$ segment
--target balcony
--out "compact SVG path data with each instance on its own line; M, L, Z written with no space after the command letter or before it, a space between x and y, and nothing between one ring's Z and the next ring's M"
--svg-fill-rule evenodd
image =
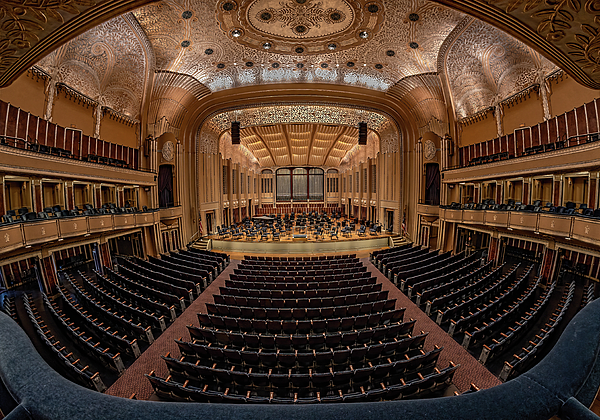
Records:
M82 237L88 234L123 230L155 224L159 222L159 210L140 213L114 214L60 218L45 220L38 220L27 222L19 222L0 226L0 249L0 253L6 253L23 247L36 245L52 241L77 237Z
M587 217L576 215L561 215L545 212L535 213L531 212L511 211L446 209L440 208L439 212L441 221L457 223L472 224L538 233L583 241L591 244L600 245L600 218Z

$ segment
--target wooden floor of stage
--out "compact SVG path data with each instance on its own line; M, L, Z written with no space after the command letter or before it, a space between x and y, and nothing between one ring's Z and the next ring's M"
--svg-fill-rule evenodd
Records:
M350 235L344 237L340 232L337 239L331 239L330 235L328 234L323 235L316 238L313 232L309 233L306 233L307 237L306 242L335 242L352 241L373 239L380 238L386 238L396 236L385 233L380 233L376 235L372 235L368 232L364 235L359 236L356 231L352 231ZM294 231L293 233L286 235L282 235L279 240L274 240L270 234L267 240L260 239L260 235L253 239L247 239L244 237L239 239L235 239L231 237L221 237L216 234L207 236L206 239L210 239L237 242L252 242L257 243L280 242L294 242L293 234L300 234L300 232Z

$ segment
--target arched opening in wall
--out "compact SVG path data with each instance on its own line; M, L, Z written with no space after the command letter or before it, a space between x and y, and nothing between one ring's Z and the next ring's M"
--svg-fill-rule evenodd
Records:
M440 203L440 177L439 164L435 163L427 163L426 166L426 174L425 205L431 205L438 206Z
M158 181L159 193L159 207L163 208L170 207L174 207L173 182L173 165L161 165L159 168L159 177Z

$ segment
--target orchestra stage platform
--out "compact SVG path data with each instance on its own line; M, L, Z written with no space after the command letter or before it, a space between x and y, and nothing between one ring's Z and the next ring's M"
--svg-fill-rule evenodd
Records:
M253 240L241 239L219 239L218 236L210 236L212 248L211 249L215 251L260 254L303 254L349 252L374 249L378 249L390 246L390 239L392 236L387 234L359 236L354 233L349 237L343 237L340 235L339 239L329 239L329 237L317 239L311 234L301 237L291 235L283 237L279 240L261 240L258 238Z

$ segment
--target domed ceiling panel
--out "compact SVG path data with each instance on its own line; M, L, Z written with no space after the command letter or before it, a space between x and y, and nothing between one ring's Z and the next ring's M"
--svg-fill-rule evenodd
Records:
M153 59L144 45L145 37L136 20L129 15L125 15L113 19L100 25L69 42L40 61L38 65L58 81L65 84L105 106L133 118L139 117L148 69L152 64Z
M554 65L527 46L509 35L480 21L473 20L464 30L448 50L445 62L445 72L452 94L456 114L458 118L465 118L483 110L540 81L543 77L556 69Z
M420 1L314 0L166 0L159 3L141 8L134 12L136 17L152 42L157 56L157 64L161 69L191 75L213 91L255 84L286 82L320 82L364 87L384 91L404 77L425 72L436 71L437 55L444 40L462 18L463 14L430 2Z

